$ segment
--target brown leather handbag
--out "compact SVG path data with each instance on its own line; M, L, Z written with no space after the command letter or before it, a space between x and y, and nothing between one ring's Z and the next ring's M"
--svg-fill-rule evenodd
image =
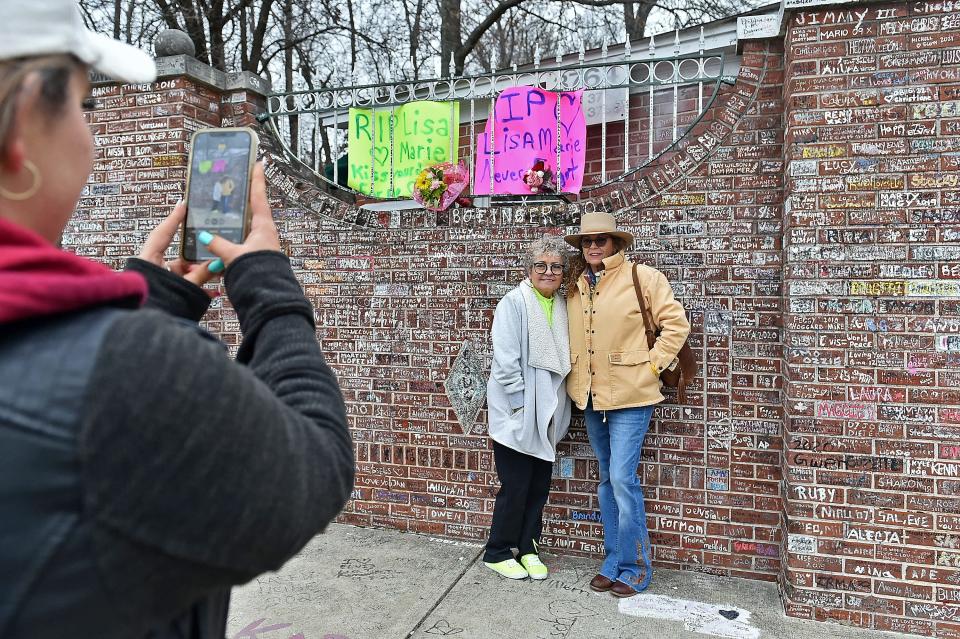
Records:
M678 354L676 365L662 371L660 377L665 386L678 388L677 399L680 404L685 403L685 394L684 390L687 383L695 377L698 371L698 364L689 343L685 340ZM648 348L653 349L657 338L662 330L656 327L651 314L644 301L639 282L637 267L635 263L632 270L634 287L644 321Z

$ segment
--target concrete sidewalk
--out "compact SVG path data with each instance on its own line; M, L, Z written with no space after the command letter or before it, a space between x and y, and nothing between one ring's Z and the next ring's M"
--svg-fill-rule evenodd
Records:
M757 581L717 577L695 572L658 570L649 591L625 600L590 591L588 585L598 566L597 560L543 554L551 576L545 581L509 581L490 571L481 562L481 545L400 532L335 525L314 540L278 573L264 576L234 591L228 626L229 639L434 639L445 636L457 639L612 639L616 638L703 639L711 636L738 639L889 638L912 636L785 618L774 584Z

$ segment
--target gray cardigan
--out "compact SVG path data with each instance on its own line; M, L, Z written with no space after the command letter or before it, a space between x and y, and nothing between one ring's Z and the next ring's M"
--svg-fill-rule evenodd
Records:
M562 298L556 297L553 308L553 326L549 326L541 305L537 300L531 282L527 279L506 294L497 306L492 327L493 361L487 387L488 427L491 438L503 445L528 455L548 461L554 461L556 444L566 433L570 424L571 405L566 393L565 379L570 370L566 306Z

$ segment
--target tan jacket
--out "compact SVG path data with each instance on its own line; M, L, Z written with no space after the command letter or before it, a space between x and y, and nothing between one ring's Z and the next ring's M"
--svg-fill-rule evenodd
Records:
M634 289L630 262L626 261L622 251L604 260L605 269L599 274L596 287L591 292L586 273L578 279L577 290L567 297L571 371L567 380L567 393L579 408L584 409L590 392L594 410L607 410L650 405L663 401L660 380L650 366L651 361L661 372L672 363L690 331L683 306L675 299L667 278L658 270L642 265L637 266L640 284L649 312L662 331L652 350L648 349L642 316Z

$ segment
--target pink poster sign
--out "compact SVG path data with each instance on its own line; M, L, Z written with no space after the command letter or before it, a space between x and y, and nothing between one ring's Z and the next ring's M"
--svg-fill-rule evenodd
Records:
M582 91L555 93L535 87L520 86L509 88L500 93L496 101L493 118L488 118L485 129L477 138L474 194L490 194L492 157L494 194L531 194L531 189L524 181L524 173L540 160L554 175L554 184L559 192L578 193L583 185L586 144L586 126L582 105ZM557 171L557 154L558 128L560 149L560 171ZM558 98L560 103L559 125L557 119L557 106Z

